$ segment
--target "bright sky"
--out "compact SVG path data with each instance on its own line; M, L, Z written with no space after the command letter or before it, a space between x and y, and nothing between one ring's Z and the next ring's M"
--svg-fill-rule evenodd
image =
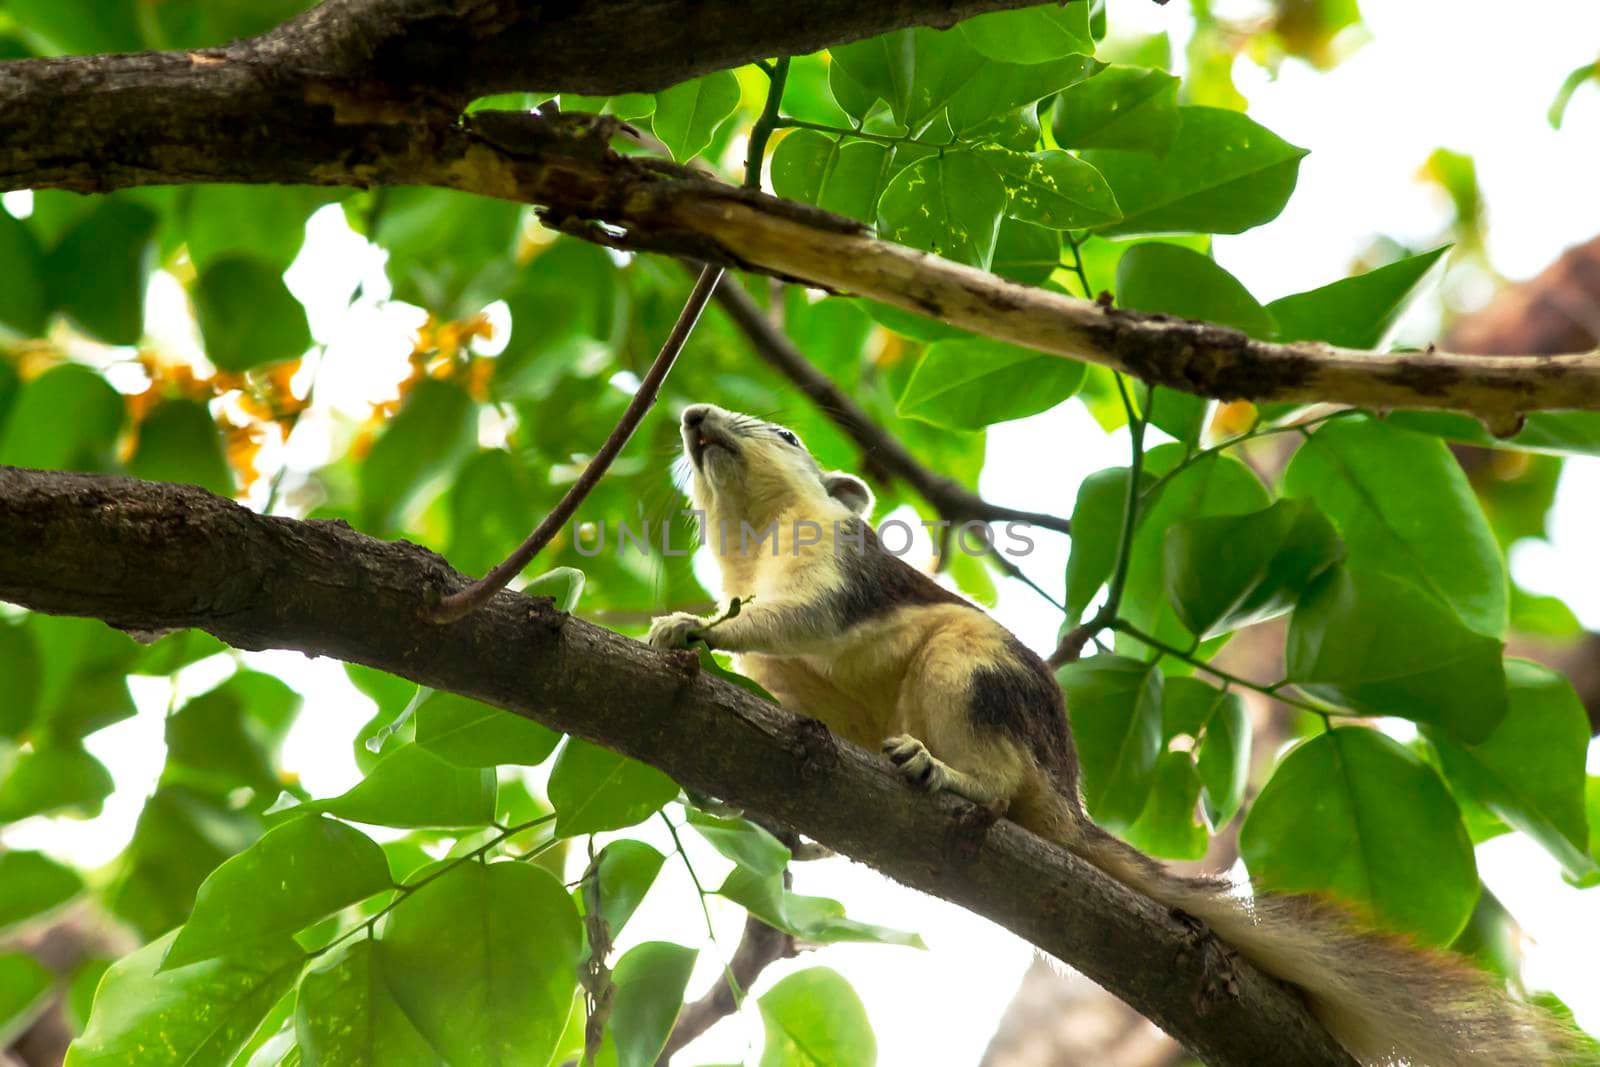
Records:
M1488 0L1420 4L1412 0L1362 0L1373 41L1330 74L1287 64L1275 82L1244 61L1234 73L1255 118L1287 139L1311 149L1290 206L1276 223L1217 243L1217 257L1263 301L1338 279L1372 236L1382 233L1417 244L1435 235L1448 219L1447 207L1414 176L1432 148L1443 146L1474 155L1489 212L1488 251L1497 269L1513 279L1536 274L1566 246L1600 233L1600 199L1592 194L1600 163L1600 93L1588 86L1574 98L1563 131L1550 131L1544 113L1564 74L1600 51L1600 6L1581 0L1524 0L1514 11ZM769 969L755 992L801 966L828 965L846 974L861 995L879 1036L882 1067L976 1064L1032 953L1028 945L961 909L891 884L867 868L840 859L798 866L796 890L845 900L854 917L920 931L931 951L839 945ZM345 397L354 410L373 380L373 359L404 359L416 313L400 308L341 313L357 276L381 291L381 260L327 211L314 218L307 247L289 280L308 303L316 336L327 344L318 397ZM1596 898L1564 887L1552 859L1520 835L1508 835L1478 850L1484 878L1528 930L1531 983L1558 991L1590 1029L1600 1029L1600 987L1591 978L1600 943ZM162 718L170 696L166 680L133 678L139 716L90 737L89 748L110 768L120 788L97 821L34 820L6 831L6 845L42 849L81 863L104 863L122 848L162 765ZM1066 509L1086 473L1127 460L1121 438L1106 436L1077 404L993 429L981 489L992 501ZM285 763L317 795L337 794L358 778L348 742L371 709L333 662L271 652L245 656L250 665L278 674L306 693L308 705L286 746ZM1549 544L1521 545L1511 553L1514 573L1530 589L1560 594L1590 628L1600 628L1600 567L1591 548L1600 518L1600 460L1572 459L1560 484ZM684 939L700 929L698 905L682 865L671 861L623 940ZM681 1055L683 1064L753 1060L760 1049L761 1023L753 1006ZM1059 621L1048 605L1018 583L1007 583L997 614L1035 648L1050 648ZM1171 31L1179 57L1188 19L1182 5L1112 0L1112 25ZM690 990L705 989L737 942L743 911L711 901L718 944L706 946ZM1040 585L1059 590L1067 542L1045 534L1025 566ZM311 421L290 446L311 465L326 452L331 423ZM181 688L199 693L220 680L227 666L209 660L184 673ZM152 323L178 321L176 282L152 289ZM703 883L718 884L727 864L686 837ZM651 826L655 846L670 853L670 843ZM1600 772L1599 748L1591 753L1590 773ZM1251 11L1249 0L1220 7Z

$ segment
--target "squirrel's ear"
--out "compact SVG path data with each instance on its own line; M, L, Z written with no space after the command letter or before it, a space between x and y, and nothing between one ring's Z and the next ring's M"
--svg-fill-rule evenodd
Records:
M870 512L874 503L873 493L865 482L855 476L842 471L834 471L823 474L823 483L828 493L858 515L865 515Z

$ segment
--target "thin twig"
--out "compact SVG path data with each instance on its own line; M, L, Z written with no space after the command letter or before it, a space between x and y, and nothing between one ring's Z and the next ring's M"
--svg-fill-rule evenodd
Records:
M925 467L891 434L878 425L867 412L808 360L785 334L772 325L755 302L736 281L726 278L714 294L719 304L748 339L756 354L800 389L826 415L860 447L870 472L907 483L945 518L956 524L967 521L1016 521L1063 533L1070 533L1070 524L1065 518L990 503L952 479L939 475Z
M722 276L722 268L708 264L701 267L698 278L672 330L611 434L558 504L512 554L483 578L443 598L427 615L431 622L451 622L482 606L513 579L571 518L580 504L596 486L658 398L660 389ZM765 148L776 125L790 60L784 56L772 66L767 100L751 134L745 169L744 187L759 191Z
M708 265L703 268L673 328L616 426L565 495L509 557L480 579L465 588L442 598L424 617L435 623L449 623L481 607L516 576L571 518L583 500L593 490L656 401L662 385L704 309L723 272L721 268Z

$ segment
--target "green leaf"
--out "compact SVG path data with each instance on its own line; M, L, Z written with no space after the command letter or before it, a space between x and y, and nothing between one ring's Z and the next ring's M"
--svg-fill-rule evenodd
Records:
M101 981L87 1030L70 1046L64 1067L189 1067L200 1064L227 1064L246 1044L275 1003L293 987L303 965L303 954L287 939L247 959L216 959L171 971L157 971L175 935L170 933L114 963Z
M494 1067L546 1063L563 1031L576 984L581 928L576 910L560 882L547 871L526 864L465 862L417 890L394 909L377 951L390 992L419 1032L446 1062Z
M1188 751L1161 752L1152 776L1149 798L1137 820L1123 832L1123 836L1130 844L1149 854L1172 859L1197 860L1205 855L1209 837L1205 828L1196 821L1196 808L1203 787L1194 758Z
M741 98L737 79L731 71L723 70L670 87L656 94L656 106L651 121L653 132L669 149L676 161L685 162L704 151L710 144L717 127L733 113Z
M1559 673L1529 661L1513 659L1506 662L1509 711L1498 727L1479 744L1466 744L1443 731L1429 731L1447 781L1513 827L1528 834L1562 863L1570 877L1586 884L1600 883L1600 867L1588 853L1589 828L1584 805L1585 765L1589 739L1588 717L1570 682Z
M1064 666L1057 673L1064 691L1082 768L1084 802L1094 820L1112 830L1124 830L1134 823L1147 802L1162 741L1162 674L1152 664L1118 656L1100 655Z
M450 533L445 554L454 566L468 574L485 574L508 555L544 513L539 510L538 490L525 465L504 449L486 449L477 452L463 464L448 493Z
M1009 118L1047 96L1082 79L1094 70L1094 62L1089 57L1074 55L1038 64L980 62L969 79L950 95L946 109L946 116L954 135L968 140L1005 142L1012 139L1011 135L997 135L991 124L996 121L1008 122L1014 135L1017 129ZM1024 123L1037 127L1037 116L1030 116ZM1035 132L1026 146L1031 148L1039 138Z
M1211 399L1165 387L1159 387L1137 382L1132 385L1135 403L1152 425L1171 435L1177 441L1198 446L1212 416L1213 406Z
M699 951L669 942L654 941L640 944L627 951L616 963L611 975L616 990L605 1041L595 1062L603 1067L653 1067L666 1043L683 1003L684 993Z
M671 778L652 767L571 736L554 764L548 788L549 799L557 813L556 834L563 837L623 828L641 822L677 796L678 786Z
M304 308L283 283L281 268L246 255L229 255L215 259L201 271L194 288L195 313L210 361L223 371L242 372L269 363L298 358L310 348L312 340Z
M715 816L690 807L687 811L687 822L720 853L729 859L759 874L770 875L781 873L790 860L790 850L766 829L744 818Z
M574 567L565 566L555 568L533 578L521 588L521 592L531 597L549 597L560 611L569 614L575 611L586 582L585 573Z
M1431 251L1407 257L1371 271L1273 301L1266 307L1278 323L1278 339L1284 342L1315 340L1357 349L1375 349L1381 346L1422 279L1450 246L1442 246Z
M98 815L104 799L112 793L115 784L106 768L86 751L75 745L54 745L18 752L0 743L0 825L36 815L55 813L67 809L89 816Z
M854 302L875 321L886 328L905 337L926 342L949 339L970 339L975 336L968 331L944 323L934 318L864 298L859 298Z
M1472 848L1453 800L1433 770L1402 746L1370 728L1338 728L1303 743L1284 758L1252 806L1239 835L1240 853L1261 889L1326 893L1369 914L1387 927L1413 934L1428 944L1447 945L1463 928L1479 895L1479 884Z
M1145 497L1132 544L1128 574L1121 606L1122 617L1141 630L1171 644L1187 647L1192 637L1173 611L1167 596L1165 533L1175 523L1200 517L1238 514L1263 509L1269 502L1269 494L1251 469L1240 461L1220 452L1203 456L1171 476L1153 497ZM1169 443L1148 451L1145 458L1145 470L1157 477L1176 470L1186 453L1186 445ZM1143 651L1143 646L1119 633L1116 646L1127 654Z
M1558 90L1547 112L1547 119L1552 129L1559 129L1563 123L1566 110L1572 96L1583 83L1593 80L1600 83L1600 62L1593 62L1580 65L1569 73Z
M509 764L532 766L543 762L554 750L560 735L529 719L456 694L435 691L416 711L416 744L457 765L465 767L490 767Z
M303 807L357 822L398 827L472 827L490 824L495 814L496 782L494 770L457 767L417 744L408 744L382 759L362 781L339 797L313 802Z
M722 679L751 693L760 699L776 704L777 700L757 682L722 665L708 647L698 642L695 647L699 658L701 671Z
M75 898L84 888L83 880L75 871L38 852L19 850L0 852L0 934L22 922L44 914Z
M1251 731L1244 703L1236 693L1219 690L1195 677L1166 677L1163 686L1163 741L1182 735L1196 739L1195 761L1201 787L1200 798L1212 827L1217 830L1231 820L1243 801L1250 765Z
M220 801L186 788L161 785L145 805L139 817L132 840L119 861L117 872L106 896L109 909L135 927L144 937L155 937L187 919L197 889L209 872L226 858L248 846L260 833L260 821L253 815L228 809Z
M363 528L376 535L391 532L402 520L406 509L425 487L454 468L476 443L477 412L471 398L457 386L430 378L418 384L410 393L404 406L373 445L358 474Z
M1309 588L1291 619L1285 654L1287 675L1299 687L1321 699L1368 714L1396 716L1444 727L1470 743L1483 742L1507 714L1507 703L1501 641L1467 629L1444 605L1411 583L1343 565L1331 570Z
M374 941L364 937L336 950L331 961L309 972L300 983L295 1008L295 1034L304 1067L445 1067L446 1063L413 1023L396 998L385 969L385 957Z
M114 447L125 411L122 397L98 374L82 364L63 363L24 384L0 435L0 463L37 469L102 470L111 467Z
M1086 80L1063 90L1056 100L1050 117L1056 144L1077 149L1113 149L1165 155L1178 134L1181 122L1177 101L1178 79L1163 71L1139 67L1112 65Z
M1071 397L1081 385L1086 370L1083 363L984 338L939 341L929 346L897 403L896 414L955 429L976 431L992 424L1040 413Z
M169 759L162 777L163 784L183 784L224 797L239 789L253 790L258 797L271 798L280 790L281 782L275 767L275 753L301 704L301 696L278 679L257 672L241 671L214 689L188 702L166 721L165 735Z
M1007 192L1001 179L983 156L965 150L927 158L897 174L888 184L879 202L879 231L890 240L988 270L993 256L1000 217L1007 207Z
M252 956L267 944L276 943L318 921L393 885L383 850L362 833L335 820L314 814L294 819L270 831L250 847L222 864L200 887L192 914L160 966L165 971L218 956Z
M1093 55L1094 42L1089 29L1089 2L1048 4L1030 8L981 15L961 22L959 28L969 44L987 59L1003 63L1038 64L1069 54Z
M998 147L980 149L980 155L1001 177L1009 197L1007 214L1020 220L1057 229L1086 228L1113 221L1121 216L1117 202L1105 180L1095 168L1067 152L1056 149L1025 153Z
M0 953L0 1048L7 1048L30 1027L49 1006L54 988L54 979L51 973L31 956L21 953Z
M885 100L896 122L915 135L921 134L951 99L987 62L959 35L917 28L889 33L830 49L834 70L855 84L839 85L839 79L830 75L830 82L846 111L863 118L873 99Z
M44 332L52 307L52 300L47 281L45 256L29 225L0 210L0 277L6 278L6 284L0 287L0 323L25 336L38 336Z
M776 984L758 1000L766 1035L760 1067L874 1067L877 1055L876 1039L862 1004L847 980L831 969L818 967L796 972Z
M644 842L632 839L621 839L607 843L598 856L601 913L611 937L617 937L653 883L665 859L662 853ZM580 912L585 910L584 894L581 888L575 895Z
M136 51L142 47L136 8L114 5L107 7L95 0L7 0L8 15L27 28L29 35L41 41L46 47L45 54L73 53L77 54Z
M127 675L138 656L138 646L128 636L96 620L36 614L26 620L40 651L40 687L32 736L36 745L74 742L107 725L132 716L136 712L128 689Z
M1026 285L1039 285L1047 280L1060 263L1062 243L1061 234L1057 231L1008 217L1001 220L991 267L994 273Z
M1068 625L1076 623L1101 587L1110 577L1113 571L1123 516L1126 510L1128 467L1102 469L1090 475L1080 484L1071 520L1073 538L1065 574L1065 606ZM1151 481L1148 475L1141 475L1141 485Z
M371 213L370 202L355 196L344 201L345 214L352 227L390 252L386 270L394 285L394 299L419 305L446 319L469 316L500 294L516 267L512 257L525 209L521 204L443 189L412 187L385 187L381 212ZM380 221L375 233L365 234L369 217Z
M1331 524L1309 500L1280 500L1263 510L1240 515L1202 517L1177 523L1165 531L1166 586L1170 604L1190 632L1204 639L1291 611L1301 592L1317 577L1343 557L1343 547Z
M144 298L151 256L151 239L158 221L155 213L147 206L127 199L102 198L71 225L45 258L53 304L66 312L85 332L110 345L134 345L143 335Z
M1233 327L1257 338L1271 338L1277 330L1272 315L1231 275L1208 256L1165 242L1144 242L1129 248L1118 261L1116 290L1118 305L1133 310L1166 314Z
M1159 158L1145 153L1095 149L1083 157L1103 173L1122 209L1123 219L1099 229L1103 235L1140 235L1172 232L1239 233L1277 217L1293 190L1300 161L1307 152L1286 142L1236 111L1203 107L1179 107L1181 126L1167 154Z
M1348 545L1348 563L1353 570L1372 571L1408 580L1438 599L1471 628L1491 637L1505 634L1508 616L1508 583L1501 551L1465 474L1442 442L1391 427L1370 417L1361 416L1326 422L1297 450L1283 477L1286 495L1314 498Z
M221 434L205 404L186 399L173 399L162 403L139 424L137 449L129 463L129 474L140 479L197 485L221 496L233 496L234 478L223 451Z
M312 5L311 0L164 0L161 4L142 14L140 22L151 48L184 49L224 46L235 40L256 35L272 29Z
M311 187L217 184L186 186L179 201L184 233L191 259L202 270L223 257L241 256L266 265L279 274L286 270L299 252L304 239L307 220L315 210L335 197L329 191Z
M27 730L35 720L39 701L40 681L39 649L31 628L26 622L0 622L0 678L4 678L9 691L7 700L0 703L0 739L16 738Z
M892 151L884 145L856 139L836 140L816 131L801 129L792 132L781 141L772 155L771 172L774 191L781 197L797 200L870 223L875 219L878 201L891 175Z
M740 905L769 925L805 941L817 944L856 942L887 944L924 949L926 945L918 934L858 921L847 917L844 905L829 898L800 895L785 889L781 874L760 874L744 866L736 866L716 892Z
M1395 411L1385 420L1392 426L1430 434L1487 448L1524 450L1560 454L1570 453L1600 455L1600 413L1583 411L1536 412L1528 414L1521 432L1509 438L1498 438L1487 432L1479 419L1445 411Z

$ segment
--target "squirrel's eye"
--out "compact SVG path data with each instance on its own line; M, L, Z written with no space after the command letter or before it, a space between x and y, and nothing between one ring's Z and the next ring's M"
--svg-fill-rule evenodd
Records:
M800 440L794 433L786 429L777 429L775 432L778 437L790 445L796 447L800 447Z

